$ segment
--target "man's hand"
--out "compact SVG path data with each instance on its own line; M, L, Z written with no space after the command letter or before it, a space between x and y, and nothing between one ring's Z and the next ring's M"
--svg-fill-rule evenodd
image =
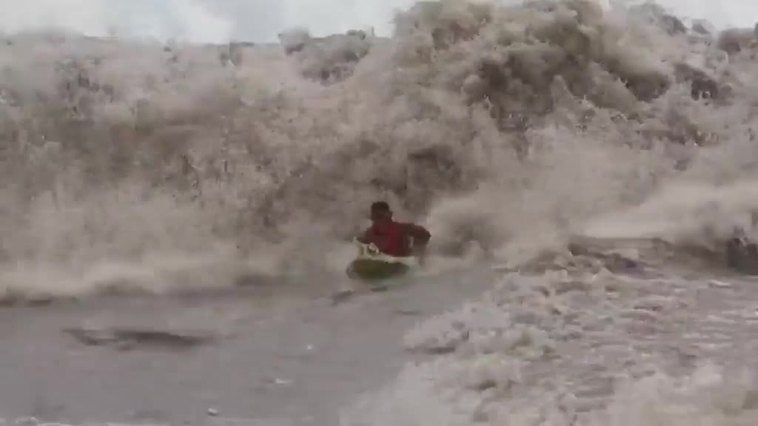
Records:
M426 245L417 245L419 246L415 246L413 250L414 254L417 258L419 263L422 267L425 263L426 251Z
M427 246L432 235L424 228L414 224L406 224L406 232L412 237L412 245L411 249L412 255L418 259L420 265L424 265Z
M354 239L360 243L364 244L368 244L372 241L369 235L370 230L365 230L358 236L354 238Z
M423 240L419 241L414 238L412 242L412 247L411 249L412 255L418 259L419 265L424 265L425 261L426 254L427 248L427 240Z

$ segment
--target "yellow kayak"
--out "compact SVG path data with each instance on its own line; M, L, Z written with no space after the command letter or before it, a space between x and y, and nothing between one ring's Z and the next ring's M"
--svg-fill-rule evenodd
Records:
M355 241L358 248L358 254L355 260L353 260L348 268L347 273L350 278L374 281L388 279L398 277L404 275L419 266L418 259L414 257L396 257L387 255L382 253L372 244L365 244Z

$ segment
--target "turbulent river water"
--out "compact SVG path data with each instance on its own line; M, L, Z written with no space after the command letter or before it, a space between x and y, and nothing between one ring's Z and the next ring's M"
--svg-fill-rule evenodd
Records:
M737 233L748 239L758 237L758 73L758 35L754 29L715 30L706 22L683 21L654 5L605 9L590 1L528 1L519 7L460 1L423 2L397 16L395 35L384 39L359 31L318 39L299 29L283 33L279 45L199 45L93 38L57 33L21 34L0 38L0 292L0 418L74 424L433 425L758 425L758 328L758 280L726 267L724 244ZM414 286L332 304L327 296L348 284L343 271L355 251L349 240L365 223L369 203L387 199L399 218L424 224L433 233L428 262Z

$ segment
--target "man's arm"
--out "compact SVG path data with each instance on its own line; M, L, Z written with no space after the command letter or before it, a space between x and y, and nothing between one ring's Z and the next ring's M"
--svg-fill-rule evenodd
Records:
M405 231L408 235L412 237L414 241L414 245L426 246L431 238L431 235L428 230L421 226L413 224L405 224Z
M372 239L370 235L370 228L369 228L365 230L359 235L356 238L357 241L363 244L368 244L370 243Z
M417 257L422 265L423 264L427 245L431 237L431 235L428 230L421 226L413 224L405 224L404 228L407 235L413 238L413 244L411 248L413 255Z

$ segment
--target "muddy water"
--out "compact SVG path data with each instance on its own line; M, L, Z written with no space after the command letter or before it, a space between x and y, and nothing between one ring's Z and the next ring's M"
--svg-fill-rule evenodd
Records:
M329 298L300 297L285 289L286 297L268 290L268 298L255 291L166 298L100 298L76 302L62 302L46 307L7 308L0 311L0 411L6 419L32 415L40 420L73 423L104 422L188 424L210 424L236 419L262 419L266 422L245 424L292 424L335 425L339 409L360 394L391 380L411 356L402 349L402 337L409 327L426 316L439 313L482 291L493 283L489 272L468 272L439 279L428 278L411 287L380 294L364 294L334 307Z

